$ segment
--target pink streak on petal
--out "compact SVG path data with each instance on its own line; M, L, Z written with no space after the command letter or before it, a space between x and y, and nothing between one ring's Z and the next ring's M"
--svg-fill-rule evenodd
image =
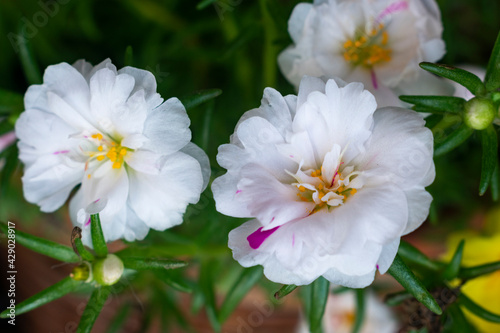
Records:
M241 193L242 191L241 190L237 190L236 193L237 194Z
M380 21L386 16L390 14L393 14L399 11L402 11L408 9L408 3L405 1L398 1L400 2L395 2L391 4L383 10L381 14L377 17L376 21Z
M53 153L54 155L63 154L69 153L69 150L63 150L61 151L57 151Z
M100 198L96 200L93 202L96 203L100 201Z
M289 158L294 158L294 156L292 155L288 155L291 157Z
M295 244L295 234L293 234L292 239L292 246L296 245Z
M88 220L85 224L85 226L86 226L90 225L91 221L91 220L90 216Z
M2 151L9 146L16 140L16 136L14 131L11 131L1 136L0 137L0 152Z
M379 265L377 263L376 268L378 271L379 269Z
M279 226L269 230L262 231L263 227L261 227L247 237L247 240L249 244L252 249L258 249L266 239L274 233L281 226Z
M378 89L378 85L376 75L373 69L371 71L371 78L374 89Z

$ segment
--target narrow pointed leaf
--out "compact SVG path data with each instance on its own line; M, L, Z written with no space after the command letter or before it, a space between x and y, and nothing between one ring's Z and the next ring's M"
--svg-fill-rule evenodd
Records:
M421 107L441 112L458 113L463 110L464 105L466 101L463 98L447 96L414 96L402 95L398 97L403 101Z
M433 261L420 251L409 243L405 241L401 241L398 251L398 253L406 262L417 265L421 267L424 267L430 270L437 271L443 266Z
M90 216L91 220L91 234L94 251L97 257L104 258L108 255L108 251L106 243L101 226L99 214L94 214Z
M222 94L222 90L218 89L208 89L206 90L202 90L180 98L181 101L184 106L187 110L191 109L208 101L215 98L220 95Z
M458 275L459 278L468 280L469 279L473 279L480 276L492 273L498 270L500 270L500 261L496 261L498 262L494 262L487 264L464 268L461 269Z
M161 259L151 258L129 257L121 258L125 267L128 268L138 270L161 269L172 269L184 267L188 265L188 262L172 259Z
M464 294L463 293L459 296L458 300L459 304L463 305L466 308L471 312L477 316L485 320L496 323L500 323L500 314L496 314L491 312L490 311L485 309L473 301Z
M309 325L311 333L321 332L322 324L322 319L324 314L329 293L329 281L322 277L320 277L311 284L310 300L309 317Z
M81 229L78 227L74 227L72 232L71 239L71 244L72 242L74 252L82 258L83 260L88 261L92 261L95 259L92 253L89 252L84 246L81 240Z
M292 292L297 288L297 286L292 284L293 285L283 285L274 295L275 299L279 300L280 299L286 296Z
M198 3L196 7L197 10L201 10L218 1L219 0L203 0Z
M498 201L500 194L500 171L498 161L497 162L497 163L491 179L491 192L493 201Z
M258 266L254 267L248 268L243 271L237 279L235 283L231 288L227 294L225 299L219 311L218 316L219 321L221 324L225 322L234 311L234 310L255 284L261 279L262 275L262 268Z
M355 320L352 331L353 333L357 333L360 332L362 326L364 321L365 315L365 289L357 289L355 290L356 294L356 309Z
M162 282L166 284L176 290L185 293L191 293L193 292L193 288L187 283L186 282L185 277L181 277L179 278L172 274L171 271L165 270L155 270L155 274L160 280Z
M436 301L433 297L427 290L423 284L406 265L402 260L399 255L396 255L394 261L387 272L391 275L409 292L421 303L434 313L441 315L442 311Z
M453 132L446 138L441 142L436 144L434 150L434 156L437 157L445 154L451 151L460 145L468 139L472 134L475 131L464 124L463 124Z
M483 83L480 78L473 74L465 70L442 64L436 64L425 62L420 63L420 67L430 72L440 76L454 81L460 84L469 90L473 94L477 96L485 93L485 87Z
M476 333L477 331L474 326L469 323L466 318L459 306L455 302L447 308L446 312L451 318L452 325L447 332L446 330L443 332L456 333Z
M215 260L203 262L201 266L199 282L201 289L203 295L205 300L205 307L207 316L214 331L219 332L221 331L221 326L218 320L218 314L215 297L215 292L214 279L213 272L214 274Z
M78 289L78 287L82 286L84 283L80 281L76 281L69 277L67 277L38 293L32 296L18 304L16 304L15 311L16 316L27 312L46 304L55 300L61 297ZM9 312L9 308L0 314L0 318L6 318Z
M37 65L31 49L30 41L26 40L22 43L18 43L19 50L18 51L19 56L24 73L27 80L30 85L37 84L42 84L42 77L39 70L38 65ZM19 33L21 36L23 35L22 26L20 29Z
M94 324L111 292L111 287L101 287L94 290L82 315L76 333L90 333Z
M487 91L492 91L497 90L500 86L500 32L499 32L491 55L488 64L485 77L485 83Z
M466 241L462 240L457 247L457 248L451 260L447 266L443 273L443 277L447 280L451 280L457 277L457 276L459 272L462 259L465 242Z
M20 244L36 252L61 261L75 263L81 260L71 247L66 246L47 240L29 234L18 230L16 230L16 243ZM8 228L6 223L0 223L0 228L6 235L8 232Z
M483 195L486 191L493 177L496 167L498 163L498 143L497 134L495 128L491 124L487 129L481 131L482 153L482 163L480 183L479 190L479 195Z

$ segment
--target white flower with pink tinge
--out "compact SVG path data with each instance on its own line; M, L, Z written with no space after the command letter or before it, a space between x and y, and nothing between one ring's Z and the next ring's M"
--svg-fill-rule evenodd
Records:
M300 84L298 95L283 96L273 89L266 87L261 106L245 113L239 121L230 143L219 147L218 163L228 171L213 182L212 189L218 211L229 216L256 218L229 232L229 245L236 260L244 267L262 265L266 276L274 282L299 285L309 284L321 275L335 284L358 288L367 286L372 282L377 269L382 273L386 272L395 257L401 236L419 227L426 218L432 198L425 188L434 181L433 138L420 115L413 111L395 107L378 109L373 95L359 83L347 84L339 80L324 81L314 77L305 77Z
M24 165L23 187L25 198L30 202L39 205L42 211L51 212L62 206L76 185L82 184L70 202L70 213L73 223L82 228L83 243L90 245L90 211L100 212L101 223L106 241L124 238L129 241L145 238L150 228L164 230L182 222L182 217L189 203L196 203L209 178L208 158L202 150L191 143L190 121L182 104L176 97L164 102L156 90L156 80L150 72L131 67L126 67L118 71L109 59L94 67L81 59L72 66L66 63L50 66L45 71L43 84L30 86L25 96L25 110L17 121L15 130L19 141L20 158Z
M315 0L313 4L299 3L294 9L288 23L288 29L294 44L281 53L278 60L282 72L287 79L297 87L303 75L334 77L339 77L348 82L362 82L375 96L379 107L394 105L401 105L397 95L404 94L420 95L425 94L447 95L452 93L453 89L449 83L430 74L419 68L418 64L423 61L434 62L440 59L445 53L445 46L441 36L443 30L438 6L434 0Z

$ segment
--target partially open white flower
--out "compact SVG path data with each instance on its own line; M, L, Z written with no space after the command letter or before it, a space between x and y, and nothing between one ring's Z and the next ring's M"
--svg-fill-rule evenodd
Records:
M218 162L228 172L213 182L212 188L218 211L229 216L255 218L229 233L229 246L233 251L234 258L243 266L263 265L265 275L271 280L279 283L300 285L307 284L322 276L334 283L350 287L363 287L372 283L377 267L381 273L386 272L394 259L401 236L414 230L426 219L432 198L425 188L434 180L433 138L420 115L415 112L400 108L384 108L376 111L375 97L359 83L347 83L331 80L326 83L319 78L305 77L302 81L297 96L290 95L283 98L275 89L265 88L261 107L244 113L229 143L219 147Z
M439 9L433 0L316 0L313 4L301 3L296 6L289 20L289 32L294 44L281 53L278 60L282 71L289 81L297 87L303 75L339 77L348 82L362 82L375 96L379 106L402 105L397 96L401 94L450 94L453 88L446 81L437 78L419 68L418 64L423 61L435 62L445 54L445 46L441 38L442 28Z
M62 206L74 188L82 184L70 202L70 212L73 223L82 229L83 243L90 245L90 211L99 211L105 239L109 241L121 238L131 241L144 238L150 228L162 230L181 223L183 214L188 204L197 202L208 181L209 171L208 158L202 150L191 143L190 122L184 107L176 97L164 102L156 90L156 80L150 72L128 66L118 71L108 59L94 67L81 59L72 66L66 63L50 66L45 71L43 84L30 86L25 96L25 109L16 124L16 134L19 139L20 158L25 166L23 181L24 195L29 202L38 204L43 212L51 212Z

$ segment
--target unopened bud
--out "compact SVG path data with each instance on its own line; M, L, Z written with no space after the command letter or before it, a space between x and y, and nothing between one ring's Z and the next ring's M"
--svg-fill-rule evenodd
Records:
M497 115L495 108L491 100L479 97L475 97L465 103L465 107L464 120L465 124L471 128L477 130L483 130L487 128L493 121Z
M73 268L72 273L71 272L70 277L74 280L79 281L83 281L88 282L92 281L93 276L92 275L92 270L91 265L87 262L83 262L83 263Z
M115 284L119 280L123 273L124 269L123 263L120 258L113 254L109 254L106 258L102 259L95 260L93 263L93 272L94 280L99 284L103 286L107 286Z

